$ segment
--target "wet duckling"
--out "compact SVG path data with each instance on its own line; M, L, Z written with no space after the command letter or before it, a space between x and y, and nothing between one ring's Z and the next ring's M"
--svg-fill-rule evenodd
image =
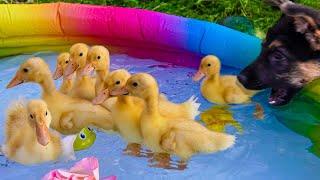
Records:
M197 153L211 153L224 150L232 146L235 141L235 137L224 133L219 133L210 131L195 121L191 121L184 118L171 118L161 115L159 108L159 90L157 82L151 75L144 73L137 73L139 74L132 75L127 82L125 87L116 92L120 94L129 94L143 99L146 105L141 115L141 133L143 138L143 142L146 146L148 148L157 154L166 153L177 155L181 160L183 164L193 155Z
M232 75L220 76L221 65L220 61L217 57L212 55L208 55L201 60L201 63L198 71L193 78L195 81L199 81L203 78L205 78L202 83L201 88L201 92L204 97L209 101L213 103L220 104L239 104L246 103L250 102L250 98L257 92L248 90L247 90L238 83L237 77Z

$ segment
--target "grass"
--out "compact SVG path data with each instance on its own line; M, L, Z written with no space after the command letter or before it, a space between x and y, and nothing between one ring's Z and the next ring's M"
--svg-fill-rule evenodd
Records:
M225 18L229 16L244 16L251 20L257 32L265 32L278 19L280 15L279 11L272 8L264 3L263 0L64 0L64 2L81 3L89 4L108 5L140 8L152 10L191 18L195 18L208 21L214 22L218 22ZM315 8L320 9L320 0L296 0L296 2L304 4ZM57 2L59 1L53 0L30 0L36 3ZM1 2L6 0L0 0Z

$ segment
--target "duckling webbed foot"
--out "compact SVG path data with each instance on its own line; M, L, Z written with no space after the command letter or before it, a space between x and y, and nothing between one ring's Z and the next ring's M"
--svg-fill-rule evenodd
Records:
M124 154L126 155L138 157L145 157L147 156L143 155L141 149L142 151L141 146L142 145L135 143L129 143L125 149L123 151Z
M171 159L170 154L166 153L154 153L151 159L148 160L148 162L152 163L148 166L153 167L167 169L172 169L171 164Z

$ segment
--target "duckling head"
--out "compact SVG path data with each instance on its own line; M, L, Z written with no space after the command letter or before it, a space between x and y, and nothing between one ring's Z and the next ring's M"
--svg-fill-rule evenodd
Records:
M66 68L65 73L64 71L64 76L68 76L73 73L79 68L84 68L87 62L87 56L89 48L88 45L87 45L83 43L76 43L78 44L74 44L70 49L70 62Z
M128 80L125 87L121 89L114 92L114 94L128 94L128 93L133 96L134 96L147 100L151 97L157 97L159 93L158 91L159 91L157 82L155 78L149 74L145 73L138 73L136 74L131 76Z
M31 127L35 129L35 131L38 143L42 145L42 146L46 146L50 141L49 128L51 121L51 115L49 111L46 103L42 100L31 100L27 105L27 110L29 114L28 117L29 117L29 121L28 122L30 123Z
M112 71L108 76L105 83L105 89L99 93L97 97L93 99L93 104L100 104L104 102L110 95L118 95L120 94L116 92L124 88L126 85L127 80L129 79L131 75L127 70L123 69L117 69L119 70Z
M56 69L53 75L53 79L56 80L60 78L63 74L63 73L65 70L70 61L70 53L66 52L64 52L60 54L57 58L57 62Z
M200 81L202 78L212 76L220 72L221 64L219 59L218 58L218 57L211 55L207 55L209 56L206 56L202 59L197 73L194 75L193 80L196 81Z
M7 86L7 88L11 88L26 82L32 82L39 83L43 82L45 77L51 77L51 73L49 68L45 61L42 59L38 57L32 57L34 58L30 58L23 63L21 64L14 77Z

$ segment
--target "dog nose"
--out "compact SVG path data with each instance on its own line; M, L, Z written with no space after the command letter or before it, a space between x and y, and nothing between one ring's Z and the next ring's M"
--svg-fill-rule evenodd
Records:
M247 81L247 77L244 75L241 74L237 76L238 79L240 83L244 85L244 83L245 85Z

